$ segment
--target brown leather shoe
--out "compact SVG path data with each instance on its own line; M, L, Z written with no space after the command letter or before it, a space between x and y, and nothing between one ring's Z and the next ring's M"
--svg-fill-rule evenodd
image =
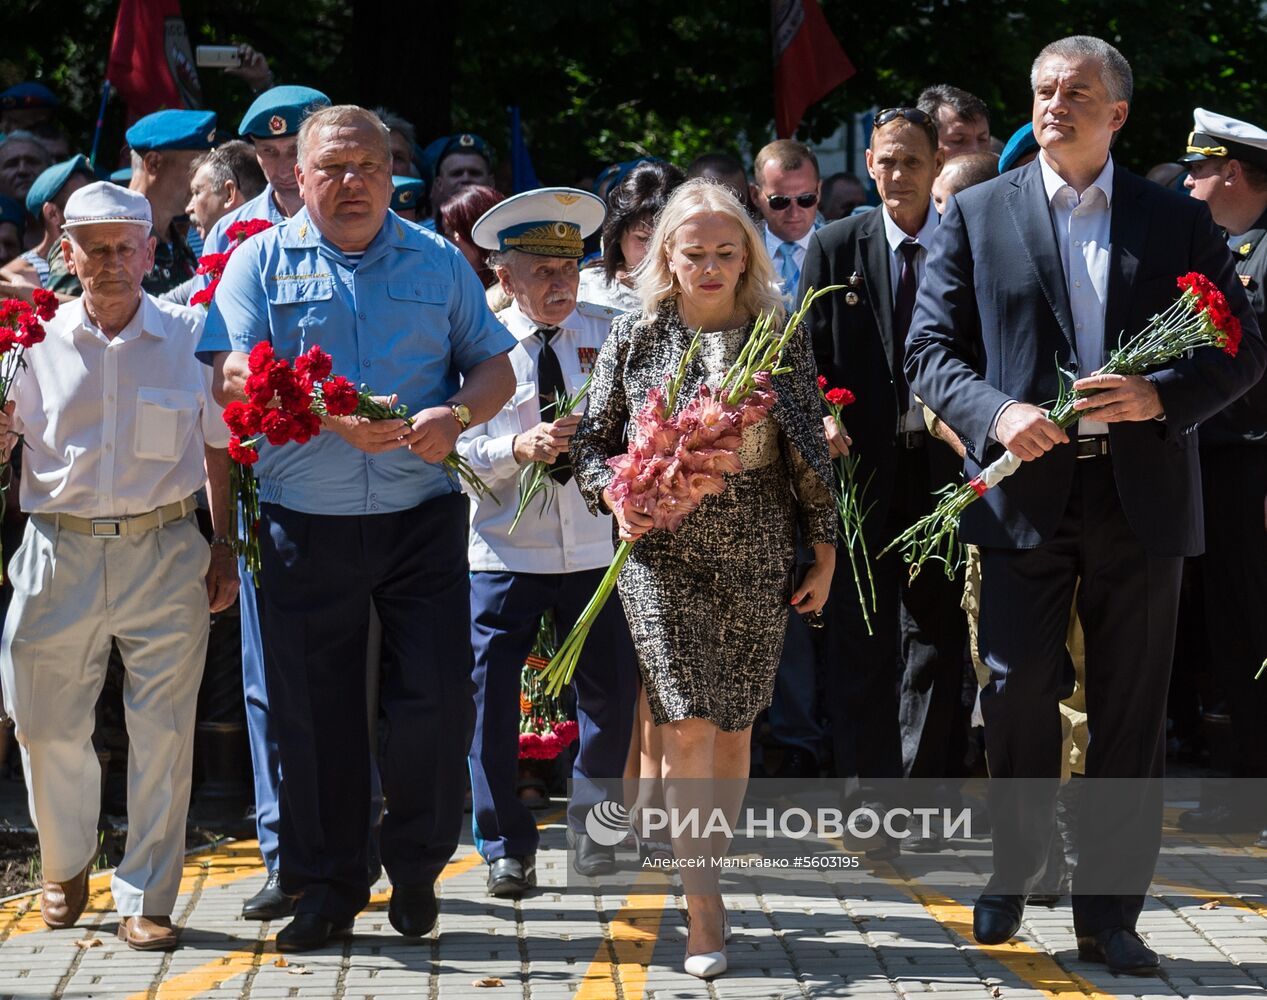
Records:
M85 909L88 897L88 881L91 864L88 864L79 874L64 882L48 880L43 881L40 903L41 917L48 927L54 929L62 929L71 927L77 922Z
M132 949L141 951L174 949L177 944L177 935L170 918L165 916L132 916L121 919L118 932L119 939L126 942Z

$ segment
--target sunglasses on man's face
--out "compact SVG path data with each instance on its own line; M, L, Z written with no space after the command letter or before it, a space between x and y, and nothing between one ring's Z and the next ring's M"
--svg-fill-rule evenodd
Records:
M794 198L784 195L766 195L767 202L772 211L781 212L787 210L794 200L798 207L805 209L813 208L818 203L819 197L817 193L810 192L798 195Z

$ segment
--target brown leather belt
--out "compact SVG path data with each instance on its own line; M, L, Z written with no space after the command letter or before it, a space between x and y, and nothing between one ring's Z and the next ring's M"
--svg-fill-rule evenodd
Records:
M58 527L76 533L99 538L109 538L135 536L157 529L183 518L196 509L197 503L195 497L191 496L142 514L119 517L85 518L63 513L32 515L49 520Z

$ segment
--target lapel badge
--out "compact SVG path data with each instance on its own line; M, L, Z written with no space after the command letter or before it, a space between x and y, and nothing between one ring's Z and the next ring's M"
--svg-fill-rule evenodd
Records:
M1249 255L1253 248L1253 244L1250 242L1246 242L1239 246L1237 250L1238 255L1245 257Z
M860 300L857 293L853 291L848 291L845 296L845 301L848 306L856 306Z
M577 347L578 367L583 375L588 375L592 373L597 359L598 349L590 347Z
M850 288L857 288L861 286L863 280L861 275L855 271L849 277L846 282Z
M1238 276L1243 286L1247 288L1251 285L1252 276L1248 274L1240 274Z

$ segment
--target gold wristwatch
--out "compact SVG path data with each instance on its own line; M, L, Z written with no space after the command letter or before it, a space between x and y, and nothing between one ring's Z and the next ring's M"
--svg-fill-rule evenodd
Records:
M465 404L459 403L449 403L450 412L458 423L463 431L467 429L471 422L471 413L469 409Z

